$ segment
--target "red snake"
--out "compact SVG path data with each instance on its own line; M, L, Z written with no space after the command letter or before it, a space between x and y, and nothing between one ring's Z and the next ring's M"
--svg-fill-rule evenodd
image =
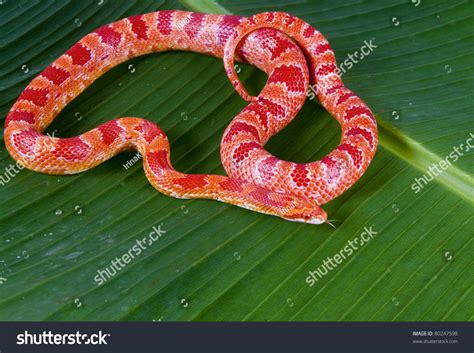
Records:
M6 119L4 136L7 149L13 158L29 169L50 174L74 174L90 169L124 150L136 149L141 153L146 176L156 189L169 196L188 199L194 198L213 199L289 220L317 224L327 222L327 215L320 206L341 194L359 179L367 168L375 153L378 141L376 120L367 105L344 85L338 73L334 54L326 38L309 24L287 13L273 12L263 13L247 18L237 16L208 14L179 11L160 11L131 17L104 26L85 36L49 66L27 86L11 109ZM165 134L155 123L136 117L126 117L112 120L78 136L70 138L50 137L42 133L63 108L95 80L109 69L133 57L168 50L185 50L223 58L227 74L241 96L250 102L232 121L225 131L221 144L221 159L228 176L204 174L185 174L175 170L170 164L170 146ZM268 140L287 125L296 115L305 101L309 83L315 87L320 101L324 108L335 117L342 127L342 135L340 145L319 161L302 164L280 160L262 148ZM266 85L257 97L250 97L236 76L233 65L234 55L240 60L256 66L269 75Z

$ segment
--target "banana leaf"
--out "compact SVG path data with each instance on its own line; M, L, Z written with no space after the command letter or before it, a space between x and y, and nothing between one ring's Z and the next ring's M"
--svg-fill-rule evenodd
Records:
M87 172L72 176L49 176L19 168L5 150L2 137L0 157L0 320L282 321L448 321L473 319L473 189L472 124L474 64L473 5L471 1L378 0L362 1L307 0L301 1L220 0L175 2L162 0L26 1L1 0L0 5L0 124L23 89L34 77L83 36L102 25L132 15L167 9L247 15L267 11L286 11L302 18L326 35L334 49L347 86L367 102L378 118L381 145L366 174L349 190L325 206L330 218L338 220L336 228L294 223L213 201L172 199L159 193L147 182L139 156L126 152ZM228 122L246 105L228 82L220 60L193 53L170 52L153 54L126 62L105 74L63 110L46 132L62 137L75 136L111 119L127 116L143 117L157 123L170 137L172 163L178 170L189 173L224 173L219 156L219 141ZM339 144L339 124L313 99L309 99L296 119L266 145L269 151L280 158L302 163L320 159ZM161 235L122 269L99 285L96 277L150 233ZM241 65L240 78L253 94L265 85L266 76L253 67ZM372 46L369 54L356 62L349 58L367 42ZM344 249L356 239L367 238L371 238L349 254ZM337 254L346 256L339 263L327 265ZM441 170L441 160L451 162Z

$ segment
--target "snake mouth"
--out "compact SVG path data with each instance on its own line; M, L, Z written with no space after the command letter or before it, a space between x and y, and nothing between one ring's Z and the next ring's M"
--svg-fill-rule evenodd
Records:
M325 223L325 220L319 217L314 217L312 218L308 221L304 221L305 223L314 224L321 224Z
M314 215L302 213L300 214L295 214L288 217L284 217L286 220L296 222L311 224L322 224L326 222L326 218L322 215Z

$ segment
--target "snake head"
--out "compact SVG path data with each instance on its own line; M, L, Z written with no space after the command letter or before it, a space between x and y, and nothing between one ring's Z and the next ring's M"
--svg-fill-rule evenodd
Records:
M283 218L284 218L290 221L305 223L314 224L321 224L327 222L327 214L320 206L315 204L311 202L307 202L302 205L293 209L286 214Z

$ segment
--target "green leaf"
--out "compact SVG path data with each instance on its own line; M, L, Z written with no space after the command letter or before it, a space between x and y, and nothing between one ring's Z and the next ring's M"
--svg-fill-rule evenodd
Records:
M0 4L0 22L4 29L0 35L0 116L3 120L17 97L30 80L83 36L102 25L130 15L165 9L185 9L249 15L264 11L287 11L308 21L328 37L340 64L370 39L378 47L343 74L344 82L376 111L380 126L380 147L368 171L351 189L325 206L331 219L337 219L336 228L293 223L213 201L172 199L159 193L147 182L139 160L127 170L122 166L135 155L127 152L81 175L57 177L17 169L4 148L0 152L0 176L11 180L0 185L0 320L396 320L473 320L473 225L472 152L465 151L472 128L473 49L473 7L470 1L394 1L258 1L110 1L8 1ZM60 136L75 136L113 118L136 115L157 122L171 139L172 162L178 170L193 173L223 173L219 157L220 137L230 121L245 105L226 79L221 60L196 54L171 52L151 55L127 62L104 75L60 113L48 131ZM308 100L298 117L283 131L272 139L266 147L280 158L301 162L317 160L336 147L341 133L337 123L316 103ZM106 283L98 286L94 277L151 232L155 226L166 232ZM305 279L328 258L341 253L347 257L310 287ZM453 163L415 194L411 185L428 173L429 166L446 158ZM246 65L240 75L247 87L255 92L264 85L265 75ZM344 249L368 228L378 233L349 255ZM455 162L448 156L463 143L464 151Z

